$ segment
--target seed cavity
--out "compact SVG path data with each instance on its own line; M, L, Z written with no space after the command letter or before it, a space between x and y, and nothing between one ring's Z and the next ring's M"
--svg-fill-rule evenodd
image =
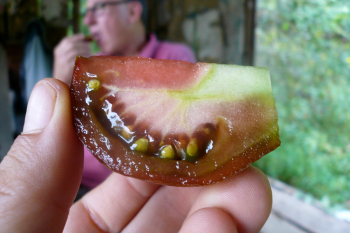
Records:
M124 127L121 133L121 135L124 139L128 141L129 140L131 139L133 134L132 131L131 127L129 126L125 127Z
M142 139L138 139L131 147L131 149L139 152L145 153L148 149L148 145L149 141L145 138L140 138Z
M93 79L88 82L88 86L89 90L91 90L95 91L99 90L100 86L100 81L96 79Z
M173 149L171 145L168 145L164 147L161 151L160 155L162 158L169 159L173 159L175 158L175 154Z
M130 150L139 152L143 155L179 161L180 160L192 163L194 163L207 153L213 149L213 145L217 136L217 126L210 123L203 124L197 127L191 135L183 133L172 135L173 134L162 135L159 131L154 131L145 123L136 122L136 116L126 111L123 102L119 100L113 102L113 105L107 100L101 101L102 109L101 113L106 115L109 131L120 139L124 146ZM97 79L92 79L88 82L88 86L91 90L95 90L104 88Z
M176 152L178 158L182 158L182 159L186 160L186 146L187 142L186 141L182 139L177 139L179 140L173 140L173 144L175 148Z
M210 140L210 141L206 149L206 153L207 153L211 150L213 149L213 140Z
M116 126L112 127L115 132L121 134L123 131L124 130L123 127L119 126Z
M187 146L186 151L188 155L192 157L197 155L198 151L198 149L197 138L196 140L195 138L191 140Z

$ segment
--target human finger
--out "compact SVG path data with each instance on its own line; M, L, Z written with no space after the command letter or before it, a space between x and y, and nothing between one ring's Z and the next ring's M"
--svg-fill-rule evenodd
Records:
M163 186L157 190L153 196L148 201L139 212L132 221L128 224L124 230L124 232L142 232L146 233L165 232L178 232L180 229L183 222L188 214L189 210L203 188L201 187L181 187Z
M62 232L70 208L77 192L81 179L83 164L83 147L76 135L72 122L69 92L68 87L63 83L54 79L44 79L36 85L30 97L25 120L24 131L16 140L0 166L0 224L2 232Z
M234 220L230 214L221 209L215 208L204 208L196 211L189 215L184 222L179 233L200 233L204 232L217 233L237 233L237 227Z
M239 233L259 232L266 221L271 211L272 203L272 197L271 188L265 175L258 169L250 166L249 168L236 175L231 178L220 183L204 187L202 191L193 205L189 213L190 216L197 211L204 208L218 208L230 214L237 224L237 229Z
M59 62L61 62L66 60L67 58L67 54L71 53L72 51L76 54L74 55L81 55L77 53L80 51L89 51L90 53L90 44L89 42L85 40L85 36L82 34L78 34L70 37L66 37L60 41L60 43L55 47L54 51L55 61L58 60L63 60Z
M72 206L64 232L82 232L86 233L91 232L120 232L131 220L160 186L156 184L151 183L124 176L114 173L107 180L84 196L84 197Z
M85 39L85 35L83 33L80 33L76 34L70 37L73 39L74 40L80 41Z
M139 205L138 211L132 213L136 215L127 215L128 224L123 228L122 224L118 224L119 229L109 221L103 221L99 214L92 214L92 216L99 216L97 221L100 228L106 231L114 231L118 232L123 229L123 232L178 232L184 221L188 223L193 220L188 220L195 212L208 207L214 208L214 211L219 212L224 216L230 216L232 217L223 219L224 224L222 229L231 229L236 220L238 232L255 232L262 227L268 216L271 208L271 192L268 182L263 174L259 171L253 168L248 168L247 170L218 184L205 187L189 188L182 188L166 186L162 186L149 198L143 200L144 205ZM124 208L120 208L112 204L113 207L108 209L108 216L112 219L118 219L120 214L125 212ZM109 203L117 199L117 197L108 200L104 200L104 203ZM205 225L198 226L198 229L207 227L205 222L201 222ZM184 228L184 231L190 229L188 224ZM257 216L251 217L257 210ZM242 206L247 209L240 210ZM96 200L97 196L90 200ZM82 221L74 221L75 223ZM96 220L96 217L91 218Z
M87 57L91 55L91 53L90 46L85 42L81 44L78 44L76 47L76 48L73 49L69 52L74 54L74 61L76 56L82 56Z
M81 42L85 40L85 38L84 34L83 34L79 33L81 34L77 34L70 36L68 36L64 38L60 41L59 45L72 44L72 43Z
M271 207L271 191L268 182L263 174L259 171L253 168L248 169L220 183L203 187L191 188L172 187L166 186L161 187L149 200L135 217L123 231L128 232L178 232L187 216L191 216L195 212L203 208L212 207L221 209L231 215L233 219L238 221L238 229L244 232L255 232L256 229L263 225L267 218ZM259 213L258 216L252 217L250 216L255 213ZM249 220L257 222L251 224ZM244 210L240 210L241 206Z
M91 53L89 49L90 48L76 48L78 49L73 49L69 51L65 54L65 59L64 63L67 63L71 68L71 72L73 72L73 70L75 63L76 56L81 56L88 57L92 54ZM62 62L63 64L63 61Z
M123 231L128 232L178 232L187 216L191 216L196 211L204 208L211 207L221 209L231 215L238 221L238 225L239 232L255 232L255 229L262 227L268 216L271 208L271 190L268 182L263 173L253 168L249 168L246 170L217 184L201 187L184 188L163 186L159 189L149 200L135 217ZM260 213L252 218L251 215L255 213ZM251 224L250 220L255 222ZM240 210L241 206L244 210Z
M70 42L60 47L56 47L55 52L55 58L58 59L67 60L68 57L72 54L74 54L74 57L78 55L82 55L83 53L87 53L87 52L91 53L90 46L88 42L84 42L82 41L80 42Z

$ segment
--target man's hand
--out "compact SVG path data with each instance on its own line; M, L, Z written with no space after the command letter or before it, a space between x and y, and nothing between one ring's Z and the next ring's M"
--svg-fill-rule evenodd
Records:
M56 47L54 51L54 69L53 74L54 78L60 79L62 81L70 85L71 80L76 57L77 55L86 57L91 56L91 52L89 42L85 40L85 36L83 34L79 34L71 37L67 37L62 40Z
M58 80L52 79L44 79L36 85L30 98L25 122L24 131L16 140L8 154L0 165L0 232L109 232L182 232L225 232L229 233L240 232L259 232L269 215L272 203L271 190L268 181L262 172L252 167L217 184L201 187L177 187L163 186L127 177L114 173L103 183L87 194L79 201L72 206L76 194L81 180L83 165L83 147L76 135L72 122L70 102L68 86Z

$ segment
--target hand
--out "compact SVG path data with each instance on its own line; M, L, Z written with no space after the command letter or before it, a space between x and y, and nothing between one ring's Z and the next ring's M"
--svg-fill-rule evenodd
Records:
M91 52L89 42L84 40L85 36L83 34L79 34L71 37L67 37L62 40L56 47L54 51L54 69L53 74L54 78L60 79L62 81L70 85L71 80L76 56L78 55L82 56L87 57L91 56Z
M83 148L76 135L72 124L68 86L55 79L44 79L38 83L34 89L29 102L23 133L16 140L8 154L0 166L0 232L147 232L259 232L269 215L272 203L271 190L267 180L263 173L252 167L217 184L204 187L183 188L158 185L122 176L114 173L103 183L87 194L79 201L72 205L81 180L83 164Z

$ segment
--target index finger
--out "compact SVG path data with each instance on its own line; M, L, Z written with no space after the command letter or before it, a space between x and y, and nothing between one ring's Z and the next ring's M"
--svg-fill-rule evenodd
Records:
M85 35L81 33L77 34L76 34L70 37L72 40L77 41L83 41L85 39Z
M120 174L113 173L100 185L88 193L80 200L73 205L70 211L64 232L120 232L131 220L160 186L160 185L120 175Z

